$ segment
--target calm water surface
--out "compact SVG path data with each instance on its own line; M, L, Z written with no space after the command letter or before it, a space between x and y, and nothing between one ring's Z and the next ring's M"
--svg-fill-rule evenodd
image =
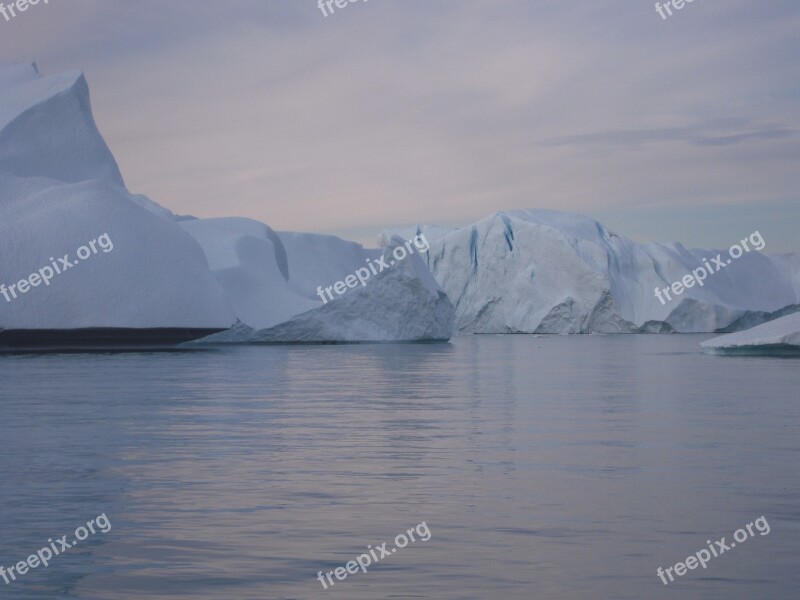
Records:
M788 359L711 357L698 353L698 343L711 336L469 336L440 345L242 347L196 352L0 356L0 565L12 565L101 513L108 515L112 531L96 535L9 585L0 580L1 599L204 599L213 600L338 598L350 600L386 598L485 599L797 598L800 590L800 361ZM764 515L772 532L751 539L665 587L655 574L703 547ZM424 521L433 537L417 542L326 591L315 577L350 560Z

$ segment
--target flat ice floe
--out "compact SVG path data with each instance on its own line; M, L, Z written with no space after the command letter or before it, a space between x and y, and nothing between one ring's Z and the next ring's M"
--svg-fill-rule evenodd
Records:
M725 335L701 343L704 352L711 354L734 355L772 355L783 356L787 355L800 356L800 311L746 330Z

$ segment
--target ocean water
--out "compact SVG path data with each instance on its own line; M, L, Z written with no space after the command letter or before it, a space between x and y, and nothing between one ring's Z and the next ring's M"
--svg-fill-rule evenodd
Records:
M704 356L697 345L709 335L633 336L459 336L451 344L239 347L188 352L0 355L0 564L8 568L65 534L71 542L77 527L104 513L111 526L8 584L0 578L0 599L308 599L486 599L798 598L800 586L800 363L795 359ZM670 567L725 536L729 546L735 531L763 516L769 528L665 586L655 570ZM401 534L423 522L430 533L361 571L325 589L316 574L334 570Z

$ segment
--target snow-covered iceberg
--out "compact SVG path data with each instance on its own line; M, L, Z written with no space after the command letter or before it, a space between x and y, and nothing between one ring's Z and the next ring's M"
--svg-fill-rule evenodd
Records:
M332 300L318 294L320 289L345 279L382 255L382 250L366 250L359 245L333 236L275 231L262 223L242 218L183 220L180 225L196 239L205 252L210 266L228 295L239 322L233 329L206 338L202 343L247 343L435 341L448 340L452 334L454 310L446 296L438 287L422 260L415 254ZM385 252L394 247L396 240Z
M562 333L713 332L746 328L797 309L800 300L800 259L797 255L769 256L756 252L747 253L705 279L704 285L686 289L682 296L663 303L654 295L655 288L666 288L723 251L684 248L681 244L639 244L613 233L594 220L576 214L545 210L517 210L497 213L467 227L448 230L436 227L396 228L382 234L406 237L423 231L432 245L426 261L433 275L456 307L456 329L461 332L492 333Z
M800 311L790 314L747 330L728 334L701 343L704 352L711 354L732 355L800 356Z
M331 236L275 232L264 224L245 219L199 219L179 217L144 196L129 194L114 158L97 129L91 112L88 85L79 71L43 78L34 65L0 64L0 349L36 345L134 345L173 344L225 331L211 341L246 342L300 342L448 340L451 335L454 309L417 255L372 280L369 285L327 303L317 296L317 288L341 280L383 254Z
M143 198L137 200L128 193L113 157L97 129L91 113L87 83L79 72L47 77L41 76L34 65L0 65L0 287L0 347L73 344L106 345L171 344L226 329L236 321L223 290L209 270L201 248L176 224L142 208Z

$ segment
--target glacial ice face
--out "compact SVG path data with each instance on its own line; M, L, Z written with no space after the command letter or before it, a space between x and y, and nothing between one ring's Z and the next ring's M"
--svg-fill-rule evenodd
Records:
M709 332L752 326L798 306L798 256L772 257L753 252L745 255L706 279L703 287L695 286L676 299L661 305L653 290L671 285L720 251L688 250L680 244L639 244L611 232L596 221L576 214L545 210L518 210L494 214L468 227L448 231L431 227L391 229L382 235L397 234L406 237L422 230L432 244L426 260L431 272L456 307L456 329L461 332L494 333L558 333Z
M451 337L454 313L452 306L417 255L410 256L361 285L324 303L317 290L343 280L381 255L381 250L365 250L359 245L333 236L274 231L261 223L246 218L184 220L180 225L196 239L205 252L211 268L225 289L239 321L231 330L205 338L201 343L372 342L447 340Z
M796 312L746 330L728 334L701 343L704 352L711 354L732 355L774 355L778 356L791 355L796 356L800 355L800 312Z
M47 286L40 282L16 298L0 296L0 330L66 330L102 327L144 329L160 328L225 329L236 321L221 288L208 269L204 255L194 240L174 223L140 207L144 199L135 200L124 187L117 165L96 127L91 112L87 83L79 72L43 78L33 65L0 65L0 284L13 285L67 254L69 263L75 262L77 249L107 233L114 250L98 253L53 277Z

